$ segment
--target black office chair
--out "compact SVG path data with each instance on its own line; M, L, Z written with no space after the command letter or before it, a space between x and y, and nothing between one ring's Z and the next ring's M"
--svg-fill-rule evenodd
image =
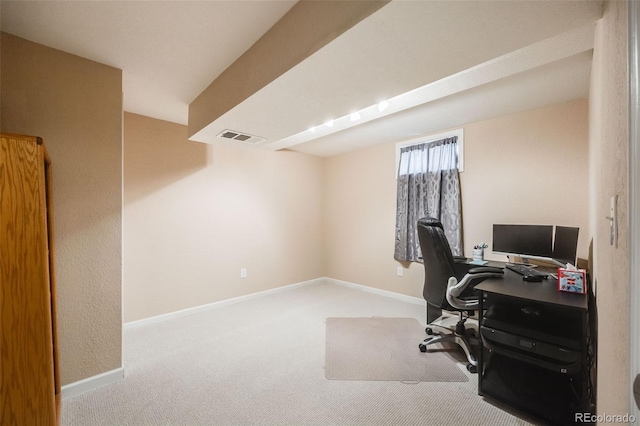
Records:
M426 352L429 345L441 342L451 342L461 346L465 353L469 362L467 369L474 374L477 370L477 360L471 345L470 339L475 331L465 329L465 320L479 308L479 299L473 287L488 277L503 276L503 269L493 267L477 266L467 263L465 258L453 256L441 223L436 219L429 217L418 220L417 229L424 264L425 276L423 295L428 304L439 310L454 311L459 312L459 320L454 328L443 326L442 316L433 321L426 319L429 323L426 331L430 336L419 345L420 352ZM436 332L435 327L441 330Z

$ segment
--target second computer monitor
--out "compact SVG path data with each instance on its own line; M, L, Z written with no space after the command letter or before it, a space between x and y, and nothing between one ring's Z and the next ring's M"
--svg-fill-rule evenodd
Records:
M579 228L569 227L557 226L555 230L555 234L553 252L552 258L557 262L564 264L569 263L575 266L576 262Z

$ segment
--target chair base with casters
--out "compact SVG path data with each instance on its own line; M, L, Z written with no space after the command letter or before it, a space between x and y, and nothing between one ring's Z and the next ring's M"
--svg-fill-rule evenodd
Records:
M496 276L502 276L504 272L501 268L487 267L479 268L473 267L466 271L467 273L459 280L454 276L448 277L445 297L450 307L459 313L459 319L454 328L444 327L436 321L429 323L425 331L431 335L418 345L421 352L426 352L428 345L437 343L446 342L454 343L462 348L466 355L468 361L467 370L472 373L477 373L477 359L474 353L472 342L477 344L477 330L469 329L465 327L465 321L469 318L464 316L464 312L468 312L470 317L479 305L479 301L476 296L463 296L463 291L472 283L476 284L483 279ZM440 333L433 335L433 326L444 329L444 333Z
M419 348L421 352L427 352L427 346L438 343L452 343L462 348L468 361L467 370L471 373L477 373L477 359L474 353L473 346L477 346L477 331L472 328L466 328L465 323L466 319L463 315L463 311L459 311L459 321L452 327L448 327L443 324L443 317L427 325L426 332L429 336L424 341L419 344Z

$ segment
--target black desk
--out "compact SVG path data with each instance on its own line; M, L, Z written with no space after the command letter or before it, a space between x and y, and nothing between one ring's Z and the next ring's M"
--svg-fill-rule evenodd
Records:
M515 272L505 268L504 278L488 278L476 286L475 289L486 294L496 294L526 301L530 301L554 305L571 309L578 309L587 311L588 307L588 300L586 295L573 294L565 292L558 291L557 280L552 278L546 279L540 282L528 282L523 280L521 275Z
M488 278L474 288L482 294L480 305L479 332L481 336L478 369L478 391L480 395L487 396L551 423L560 424L574 423L574 413L593 412L592 389L590 382L591 364L589 357L589 333L588 296L557 291L557 280L552 278L538 282L523 281L522 276L506 268L503 278Z

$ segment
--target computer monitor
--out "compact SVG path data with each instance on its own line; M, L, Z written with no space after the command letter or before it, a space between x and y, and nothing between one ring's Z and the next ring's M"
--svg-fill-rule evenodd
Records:
M559 226L556 226L552 258L555 261L564 265L568 263L575 265L576 263L577 249L579 230L579 228Z
M524 259L530 258L547 260L552 258L553 252L553 226L549 225L531 225L509 224L493 224L493 244L492 249L493 253L521 257Z
M568 263L575 265L576 261L579 228L562 226L538 225L493 224L493 253L521 257L525 263L530 259L537 259L551 262L563 267Z

